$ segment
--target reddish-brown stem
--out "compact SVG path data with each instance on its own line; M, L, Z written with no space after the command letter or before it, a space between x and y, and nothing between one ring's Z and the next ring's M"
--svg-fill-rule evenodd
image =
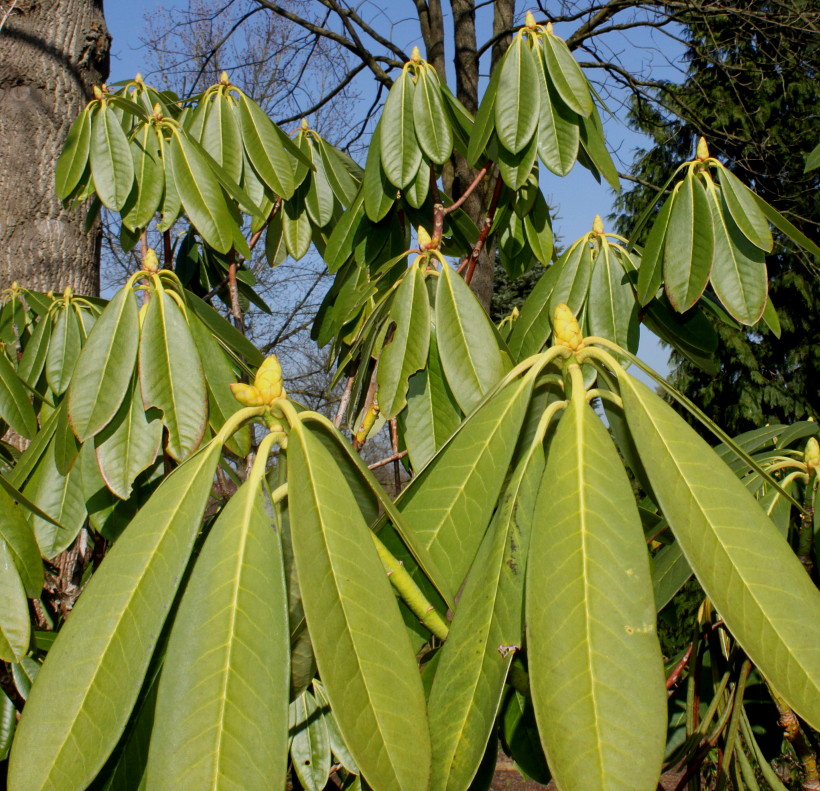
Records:
M144 231L140 238L140 242L141 258L144 266L146 255L148 250L147 231Z
M671 696L673 688L677 683L683 671L690 659L694 648L694 643L690 643L690 644L683 656L670 673L666 681L666 688Z
M256 232L252 235L248 243L249 249L253 250L265 230L281 207L282 203L282 198L278 197L264 225Z
M170 230L163 231L164 261L164 267L172 271L173 267L172 259L173 255L172 248Z
M380 460L372 464L368 465L369 469L373 470L404 458L408 454L407 450L403 450L388 457Z
M229 255L228 280L228 285L230 298L231 310L236 328L244 334L244 325L240 303L237 276L238 262L237 264L235 251L232 249Z
M499 175L496 180L492 196L483 225L478 238L470 253L462 262L458 269L459 274L464 272L464 280L468 285L470 283L481 252L483 249L490 232L501 193L503 182Z
M468 197L472 194L489 170L492 163L488 162L477 174L475 178L460 197L449 206L445 207L440 200L433 170L431 166L431 190L434 200L433 230L430 243L426 245L426 249L439 249L443 235L444 220L447 215L461 207Z
M477 187L489 170L491 166L491 162L487 162L478 172L475 178L460 197L449 206L444 209L444 214L447 215L461 207L466 200Z

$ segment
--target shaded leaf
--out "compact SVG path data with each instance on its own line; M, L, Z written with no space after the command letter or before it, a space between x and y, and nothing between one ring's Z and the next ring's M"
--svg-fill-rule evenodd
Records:
M30 625L26 593L9 546L5 541L0 540L0 660L8 662L20 662L28 652L30 639Z
M495 127L498 138L503 147L512 154L520 153L531 140L538 126L541 95L539 88L534 56L524 36L517 35L504 56L500 67L500 76L494 104L495 114Z
M134 168L129 145L124 131L115 113L106 102L102 102L96 113L91 113L90 161L95 190L103 205L115 212L122 209L131 191L134 179Z
M405 189L415 177L422 159L422 153L417 141L414 124L413 106L415 87L409 70L403 70L390 89L379 126L379 142L381 165L386 177L396 188Z

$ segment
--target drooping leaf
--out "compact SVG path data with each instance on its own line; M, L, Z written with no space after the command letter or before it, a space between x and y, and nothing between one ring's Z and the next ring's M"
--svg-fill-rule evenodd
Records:
M16 371L4 354L0 353L0 418L8 424L15 432L28 439L33 439L37 431L37 420L26 390Z
M549 209L540 189L530 211L523 218L525 235L530 248L538 261L545 266L548 266L554 255L554 238Z
M820 595L792 550L745 486L681 417L646 387L625 374L620 377L620 389L629 426L660 505L689 564L735 638L761 672L800 716L813 726L820 723Z
M25 589L9 546L5 541L0 540L0 660L8 662L19 662L28 653L30 638L30 622Z
M52 648L27 701L25 714L20 721L9 765L9 783L21 791L51 787L71 791L85 789L98 772L121 735L140 690L148 665L196 536L211 488L221 446L214 442L168 476L113 547L79 599ZM54 708L55 695L59 696L61 706Z
M162 422L168 430L168 452L175 460L182 460L197 448L203 437L207 421L207 391L198 352L185 319L176 302L164 291L155 291L151 297L142 327L139 348L139 376L143 402L146 408L156 407L163 412Z
M581 145L595 166L605 178L607 182L616 192L620 192L620 181L617 169L606 146L603 128L597 108L593 103L592 111L588 117L580 116L580 123Z
M457 591L471 565L496 504L520 430L532 389L532 377L525 377L510 384L467 419L458 432L401 494L396 503L408 528L429 552L442 574L450 590Z
M422 153L416 138L413 109L415 86L409 70L403 70L390 89L379 126L380 130L379 142L380 148L381 166L388 180L399 189L405 189L415 177L422 159Z
M331 762L331 752L329 736L326 720L314 696L309 690L306 690L290 704L290 746L292 765L305 791L323 791L328 781Z
M478 110L470 139L467 157L469 164L475 166L484 153L495 128L495 105L499 84L501 70L497 68L492 70L488 84Z
M397 289L391 305L388 321L396 323L392 339L382 350L377 371L378 393L380 411L387 418L395 417L406 405L408 378L424 366L428 355L430 328L430 305L423 271L417 266L413 266L404 277Z
M489 389L501 379L509 367L500 353L497 340L487 315L461 277L448 267L443 266L437 287L435 306L435 317L437 337L442 364L448 383L462 410L468 415Z
M287 764L287 714L290 677L287 603L281 550L276 532L272 529L269 498L263 486L250 479L232 496L211 530L189 580L172 628L160 681L147 774L148 786L156 789L240 787L249 791L284 787Z
M567 791L590 789L655 791L663 760L667 714L662 662L655 627L656 618L646 545L631 486L606 429L588 404L573 402L562 417L550 446L546 469L536 505L527 569L526 610L530 682L541 741L557 784Z
M293 168L280 138L276 131L272 122L258 105L243 94L239 100L239 118L243 145L257 173L273 192L287 200L293 195L295 187Z
M324 161L316 145L308 141L312 155L314 170L311 174L311 182L305 198L305 206L312 221L319 227L324 227L332 220L334 207L334 194L328 176L325 170Z
M122 209L131 191L134 179L134 168L129 145L124 131L114 111L104 101L96 113L91 113L90 161L95 190L103 204L114 212Z
M17 373L19 378L32 387L36 385L44 369L48 349L53 326L51 314L45 316L37 323L31 336L26 344L22 356L17 365Z
M345 207L350 207L356 197L363 175L361 167L341 151L320 138L316 143L320 151L326 174L336 199Z
M50 387L56 394L61 395L68 387L81 350L83 341L80 323L76 312L71 304L67 305L58 311L50 340L45 366L46 378Z
M57 196L62 200L67 199L80 181L88 163L91 137L91 114L87 106L74 122L69 130L65 143L56 164L55 173L55 183Z
M242 140L239 125L237 106L233 98L218 93L210 103L210 110L205 118L200 142L205 149L222 167L230 178L237 184L241 178L243 161L242 156Z
M442 101L437 72L432 69L424 68L419 72L414 94L414 127L419 145L429 160L436 164L440 165L447 161L452 153L453 145L453 133Z
M494 103L495 115L495 128L501 145L512 154L520 153L531 140L538 126L541 95L533 52L523 36L519 35L514 38L499 67L500 73L498 88Z
M365 211L369 219L374 222L379 222L388 212L396 200L396 189L389 181L382 166L380 156L380 138L382 126L381 121L374 131L367 157L363 179L362 190ZM342 221L349 215L351 221L355 218L353 206L350 211L343 216ZM327 248L332 248L330 242Z
M414 790L427 787L430 768L430 745L423 692L411 647L395 599L358 506L333 456L308 429L297 424L291 431L287 450L290 482L289 495L293 547L301 585L302 599L321 677L345 743L371 786L384 791Z
M541 37L542 45L541 49L547 68L548 74L560 97L569 108L580 115L586 117L590 115L593 110L594 106L587 81L577 62L562 39L552 34L548 34Z
M6 760L11 747L16 729L17 719L17 712L15 707L11 700L4 692L0 692L0 760Z
M159 208L161 203L165 181L163 165L160 156L159 146L155 129L149 124L145 124L131 141L130 146L134 167L137 194L133 204L123 216L123 224L131 230L145 228L150 222Z
M656 607L659 612L671 601L681 588L692 575L692 571L678 543L674 542L661 548L653 557L652 570L652 577Z
M664 243L674 198L670 197L665 202L656 216L642 253L637 283L638 298L642 306L646 305L655 297L663 279Z
M500 704L509 667L521 643L524 577L532 514L544 464L543 451L536 449L533 457L523 460L501 497L500 505L486 533L460 597L448 638L442 648L428 701L433 757L432 787L456 791L466 791L481 762Z
M639 327L637 305L632 288L623 268L608 244L604 244L597 258L590 282L587 313L587 320L590 334L612 340L624 348L634 352L638 349Z
M519 190L525 185L533 172L537 157L537 142L533 137L525 147L514 155L502 147L499 151L497 165L505 184L512 190Z
M666 292L670 302L678 312L684 312L697 302L708 282L712 267L714 251L714 235L711 215L705 189L699 177L689 173L673 196L665 238L663 272Z
M542 275L526 299L507 342L514 361L519 362L536 353L544 346L551 332L550 308L552 292L561 270L559 266L553 265Z
M563 302L568 305L575 315L579 315L586 300L593 269L593 263L592 250L586 236L568 248L556 264L558 271L556 282L550 299L551 315L556 305Z
M76 373L68 394L68 417L74 431L82 443L97 433L110 422L126 395L136 361L140 332L136 299L133 291L129 285L121 289L106 307L89 336L76 364Z
M770 252L773 247L773 239L766 216L761 210L755 195L733 174L726 167L720 166L718 172L721 188L721 193L730 214L740 232L756 247L765 252Z
M33 598L39 596L43 581L43 566L35 537L31 527L26 520L22 507L16 503L5 489L0 488L0 540L6 543L13 561L22 581L26 595Z

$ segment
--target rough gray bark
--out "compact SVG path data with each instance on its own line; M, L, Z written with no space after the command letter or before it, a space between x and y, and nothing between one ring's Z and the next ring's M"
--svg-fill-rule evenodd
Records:
M18 0L0 33L0 139L3 145L0 160L0 287L6 287L14 280L34 290L61 290L70 285L76 292L95 295L99 289L99 230L86 234L83 229L85 207L66 212L55 196L54 169L69 128L91 94L92 87L108 77L110 38L105 24L101 0Z

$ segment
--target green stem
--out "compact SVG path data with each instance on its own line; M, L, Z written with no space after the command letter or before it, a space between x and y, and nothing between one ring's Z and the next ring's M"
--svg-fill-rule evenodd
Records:
M811 472L805 490L803 506L801 510L801 523L798 535L798 558L811 577L814 565L811 555L814 523L814 502L819 480L817 474Z

